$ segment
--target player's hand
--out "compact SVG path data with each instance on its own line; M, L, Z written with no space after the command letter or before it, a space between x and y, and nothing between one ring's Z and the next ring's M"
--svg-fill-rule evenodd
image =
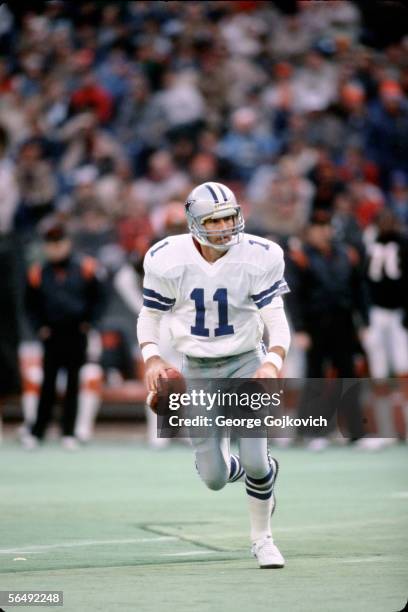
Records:
M168 379L167 370L170 369L175 369L175 368L158 356L152 356L146 361L145 368L145 383L147 388L149 392L157 392L158 388L157 389L158 383L160 378L164 379Z
M264 363L257 369L253 377L255 379L274 378L278 378L279 376L279 372L275 365L271 363Z
M293 339L293 344L298 348L305 351L311 348L312 344L311 338L310 335L305 332L298 332L294 334Z

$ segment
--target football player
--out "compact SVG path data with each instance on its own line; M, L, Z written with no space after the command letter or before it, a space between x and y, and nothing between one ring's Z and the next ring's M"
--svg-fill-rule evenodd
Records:
M185 209L190 233L166 238L150 248L145 257L144 304L138 319L137 332L146 368L146 383L149 391L156 391L159 380L168 378L166 370L174 368L163 359L158 348L160 320L164 313L170 312L169 327L175 348L184 356L183 374L188 378L277 378L290 344L290 335L281 295L289 291L284 278L284 262L282 249L271 241L244 233L244 221L241 210L232 191L221 183L207 182L196 187L187 198ZM228 438L193 439L197 471L208 488L219 490L228 482L245 480L250 516L252 551L261 568L281 568L285 562L272 537L270 521L275 502L273 491L278 471L278 462L269 456L266 438L239 438L239 457L231 454ZM264 328L268 331L269 347L265 355L260 348Z
M384 437L384 442L391 443L396 441L396 434L393 417L392 396L387 378L393 375L400 379L406 426L408 425L408 398L406 381L408 374L408 241L400 230L398 221L393 212L386 209L379 214L375 225L367 228L364 236L367 248L367 277L369 286L371 303L369 328L365 338L365 346L371 375L374 379L375 399L374 408L378 428Z

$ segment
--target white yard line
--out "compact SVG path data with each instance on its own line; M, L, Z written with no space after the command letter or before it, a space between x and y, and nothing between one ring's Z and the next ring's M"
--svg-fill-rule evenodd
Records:
M211 554L219 554L224 551L203 550L199 550L195 551L191 551L172 553L162 553L160 556L170 557L183 556L208 555Z
M396 492L392 494L391 495L392 498L397 499L408 499L408 491L399 491L401 492Z
M406 522L406 517L399 517L395 519L371 519L351 522L344 522L322 523L306 525L296 525L284 527L277 526L272 523L272 526L277 535L281 533L302 532L313 531L350 529L364 527L368 525L396 525L402 522ZM222 534L215 534L207 537L209 541L218 540L229 539L233 537L241 537L248 536L248 532L240 531L229 531ZM204 539L202 533L194 533L184 532L183 537L187 539Z
M100 540L86 540L40 545L27 545L23 547L4 549L0 549L0 554L23 553L28 553L45 552L49 550L68 548L87 547L109 545L125 545L143 543L151 543L169 541L178 540L177 536L159 536L155 537L146 538L124 539Z
M15 554L40 554L52 550L111 545L127 545L145 543L159 543L169 541L182 541L181 537L174 535L163 535L154 537L123 539L99 540L85 540L57 543L42 545L27 545L19 547L0 549L0 555ZM338 530L350 529L364 527L368 525L396 525L407 520L404 516L394 519L373 519L350 522L344 522L322 523L306 525L296 525L285 527L275 527L276 534L291 533L303 533L311 531ZM229 532L222 534L215 534L211 536L205 536L201 533L187 533L182 534L184 539L189 539L206 540L210 543L215 540L229 539L233 537L246 537L248 532ZM203 550L205 551L198 551L171 553L164 553L160 556L179 556L197 554L213 554L219 551ZM408 498L408 492L402 492L393 495L403 496ZM348 562L363 562L363 561L352 559ZM372 557L373 561L378 559L376 557Z
M406 522L406 517L399 517L394 519L367 519L359 521L324 523L305 525L297 525L286 527L277 527L275 528L278 533L293 532L317 531L335 529L333 530L350 529L364 527L371 525L397 525L402 522Z
M387 562L394 561L395 557L386 556L382 556L378 555L379 556L373 556L358 558L346 558L342 559L340 558L335 560L335 562L340 563L362 563L383 562Z

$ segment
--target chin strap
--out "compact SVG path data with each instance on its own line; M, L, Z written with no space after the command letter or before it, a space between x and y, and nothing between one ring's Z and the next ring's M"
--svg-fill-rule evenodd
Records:
M193 236L193 242L198 251L199 251L200 255L203 255L202 250L202 246L196 238L197 237Z

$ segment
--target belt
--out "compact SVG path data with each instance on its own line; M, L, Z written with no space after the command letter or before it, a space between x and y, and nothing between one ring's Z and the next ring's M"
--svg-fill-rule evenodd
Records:
M235 359L240 359L250 355L256 353L256 349L252 349L254 350L247 351L243 353L221 357L210 358L204 357L197 357L186 355L184 356L190 364L201 365L205 365L211 367L220 367L229 363Z

